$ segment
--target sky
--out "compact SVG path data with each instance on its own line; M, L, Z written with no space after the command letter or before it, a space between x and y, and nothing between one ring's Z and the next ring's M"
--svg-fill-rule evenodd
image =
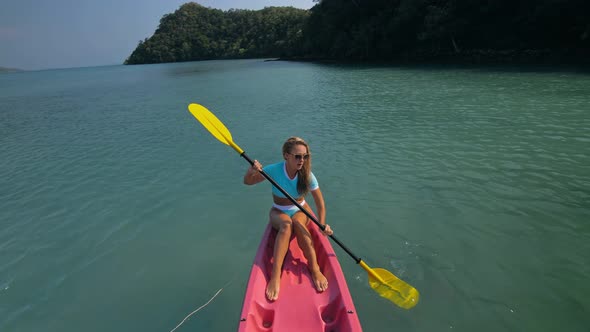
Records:
M96 66L122 64L135 48L140 40L150 37L156 29L162 16L175 11L183 4L191 1L173 0L31 0L0 0L0 67L4 67L31 70ZM225 10L233 8L255 10L270 6L292 6L297 8L310 9L314 4L312 0L194 0L204 6Z

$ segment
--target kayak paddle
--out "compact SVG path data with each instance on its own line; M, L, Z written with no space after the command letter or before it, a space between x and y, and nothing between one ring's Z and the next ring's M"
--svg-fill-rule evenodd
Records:
M363 261L353 253L333 235L329 236L364 269L368 274L370 287L376 291L381 296L391 301L397 305L405 309L409 309L413 307L418 303L419 297L419 293L416 289L386 270L381 268L371 268ZM232 135L222 122L212 113L202 105L192 103L188 107L190 113L217 139L221 142L230 146L252 165L255 164L237 144L233 142ZM259 172L274 186L280 191L295 205L313 221L321 230L326 229L324 225L320 224L316 218L302 207L299 203L282 188L268 175L263 171Z

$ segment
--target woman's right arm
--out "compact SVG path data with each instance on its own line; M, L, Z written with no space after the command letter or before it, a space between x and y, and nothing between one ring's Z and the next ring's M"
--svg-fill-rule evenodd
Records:
M253 185L258 183L264 180L264 176L260 173L262 170L262 165L256 160L254 160L254 165L253 165L249 168L244 176L243 182L247 185Z

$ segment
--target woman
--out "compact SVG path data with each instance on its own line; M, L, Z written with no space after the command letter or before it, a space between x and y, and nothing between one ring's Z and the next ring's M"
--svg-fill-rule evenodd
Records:
M310 234L307 226L310 221L305 214L277 189L273 185L272 191L274 203L270 211L270 222L277 233L274 249L274 256L271 277L266 289L266 295L269 300L273 301L277 299L279 294L281 270L292 233L295 233L298 244L306 257L313 281L317 291L322 292L328 288L328 281L320 270ZM299 203L302 207L307 208L304 198L309 191L313 196L319 218L319 222L325 226L324 234L329 235L333 234L330 226L325 223L325 206L322 194L319 188L317 180L311 171L311 156L308 144L302 139L298 137L290 137L284 144L282 149L284 161L264 167L255 159L253 166L244 174L244 183L248 185L259 183L265 179L259 171L263 170Z

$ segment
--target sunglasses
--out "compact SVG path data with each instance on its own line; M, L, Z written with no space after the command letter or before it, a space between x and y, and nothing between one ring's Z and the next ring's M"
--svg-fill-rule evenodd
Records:
M294 156L296 160L308 160L310 156L309 154L294 154L288 153Z

